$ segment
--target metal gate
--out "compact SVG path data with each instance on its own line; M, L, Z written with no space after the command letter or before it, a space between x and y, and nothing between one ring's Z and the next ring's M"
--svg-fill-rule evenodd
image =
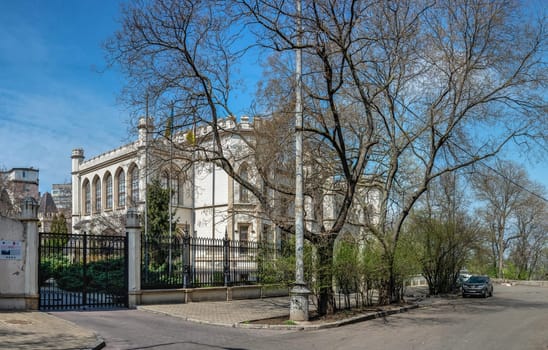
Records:
M127 263L127 236L110 236L100 235L40 233L39 254L39 306L41 310L59 310L127 307L128 303L127 290Z

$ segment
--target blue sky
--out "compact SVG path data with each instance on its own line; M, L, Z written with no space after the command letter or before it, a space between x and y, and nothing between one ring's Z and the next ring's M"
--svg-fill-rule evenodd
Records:
M0 1L0 168L31 167L40 169L40 192L51 191L51 184L70 182L71 162L71 149L83 147L87 158L117 147L128 141L129 111L116 100L124 84L123 76L115 69L107 69L101 44L118 28L119 0L31 0L11 1ZM526 163L531 178L542 183L548 188L548 163ZM255 88L248 88L249 93Z
M15 167L34 167L40 170L40 192L50 191L53 183L70 182L71 162L70 156L72 148L83 147L87 156L92 156L118 146L128 139L128 113L116 100L123 83L123 77L114 69L105 70L105 61L101 43L117 29L118 2L110 0L94 1L87 0L69 1L52 0L36 1L0 1L0 167L9 169Z

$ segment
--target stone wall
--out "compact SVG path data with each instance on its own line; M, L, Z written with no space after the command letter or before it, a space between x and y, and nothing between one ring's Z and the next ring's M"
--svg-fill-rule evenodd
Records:
M16 220L0 216L0 310L29 309L38 309L39 296L38 291L38 244L37 211L38 206L37 201L32 198L28 198L23 202L21 219Z

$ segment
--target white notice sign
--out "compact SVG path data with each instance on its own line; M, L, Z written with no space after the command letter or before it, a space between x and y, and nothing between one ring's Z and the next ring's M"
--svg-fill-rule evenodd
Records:
M0 260L21 260L22 258L21 245L22 247L21 241L6 241L2 240L1 242L0 240Z

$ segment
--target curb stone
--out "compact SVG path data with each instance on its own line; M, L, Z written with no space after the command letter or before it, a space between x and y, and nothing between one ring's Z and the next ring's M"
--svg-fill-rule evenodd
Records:
M290 330L298 330L302 331L334 328L346 325L378 318L399 313L407 312L409 310L419 308L419 305L415 304L395 309L363 314L346 319L323 324L311 325L305 323L293 325L279 325L257 324L239 323L232 325L233 327L251 329L267 329Z
M106 345L104 339L97 334L96 335L97 340L95 345L91 348L89 349L92 350L98 350L103 349Z

